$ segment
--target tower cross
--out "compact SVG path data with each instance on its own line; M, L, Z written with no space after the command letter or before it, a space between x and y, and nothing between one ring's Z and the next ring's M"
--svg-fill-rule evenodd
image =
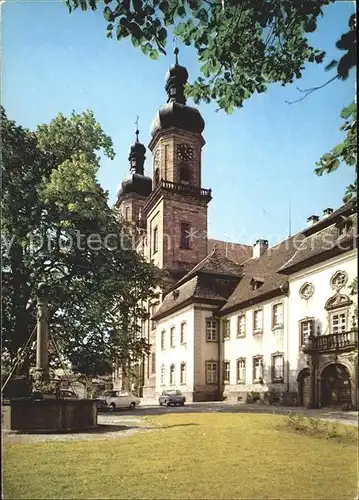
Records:
M135 131L136 137L136 139L138 143L139 128L138 129L139 125L139 115L136 115L136 119L135 123L136 127L136 133Z

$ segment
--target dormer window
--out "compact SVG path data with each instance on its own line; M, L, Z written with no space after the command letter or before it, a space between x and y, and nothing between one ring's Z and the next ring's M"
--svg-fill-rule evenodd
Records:
M253 291L258 289L263 285L264 281L264 279L260 277L252 277L250 282Z

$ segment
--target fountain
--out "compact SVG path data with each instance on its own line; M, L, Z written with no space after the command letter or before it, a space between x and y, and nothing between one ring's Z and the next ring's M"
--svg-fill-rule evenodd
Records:
M58 394L47 397L46 388L51 385L49 373L48 352L49 316L47 286L43 283L38 286L37 301L37 328L35 381L34 385L37 391L45 392L43 399L25 398L2 400L2 426L4 430L15 432L79 432L97 427L97 406L96 401L91 399L68 400L58 398Z

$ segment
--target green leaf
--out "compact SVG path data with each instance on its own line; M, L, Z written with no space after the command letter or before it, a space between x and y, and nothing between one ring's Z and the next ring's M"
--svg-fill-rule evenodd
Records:
M106 7L105 8L103 13L106 21L111 22L113 19L113 15L111 10L108 6Z
M329 64L325 66L325 70L328 71L337 66L338 62L337 60L332 60Z
M142 12L142 0L131 0L133 1L133 5L136 12Z
M208 22L208 14L206 9L205 8L201 8L198 13L196 17L199 19L202 24L207 24Z
M149 53L149 57L153 60L157 60L159 56L158 51L156 49L152 49Z
M131 41L133 45L133 46L138 47L140 44L139 40L133 35L131 37Z
M355 103L353 101L351 104L342 110L340 116L345 119L349 118L355 111L356 109Z
M165 41L167 37L167 30L163 27L159 30L158 35L158 37L161 42Z

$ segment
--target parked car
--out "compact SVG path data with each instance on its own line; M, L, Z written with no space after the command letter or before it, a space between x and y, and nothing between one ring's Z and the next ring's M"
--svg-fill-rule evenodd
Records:
M113 390L109 391L105 391L103 395L97 399L97 404L98 408L108 409L111 411L121 408L126 408L133 409L140 404L140 399L132 394L125 391L120 391Z
M74 391L66 389L61 389L60 392L60 398L63 399L79 399L78 396Z
M169 405L178 406L176 405L182 406L184 405L186 400L185 396L183 396L180 390L164 390L159 398L159 405L162 406L162 405L171 406Z

